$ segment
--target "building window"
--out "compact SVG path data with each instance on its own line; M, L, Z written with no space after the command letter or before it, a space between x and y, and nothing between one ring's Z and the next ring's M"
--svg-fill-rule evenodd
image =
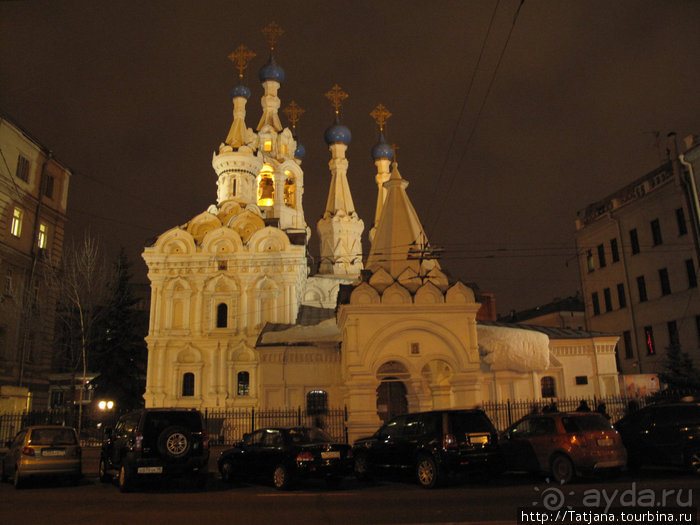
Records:
M694 261L691 259L685 260L685 263L688 281L688 288L696 288L698 283L697 282L697 277L694 265Z
M188 372L183 375L182 386L182 397L190 397L194 396L195 377L194 373Z
M237 395L242 396L249 396L250 380L249 372L245 371L237 373Z
M592 250L588 250L586 256L587 264L587 268L589 273L593 272L595 267L594 265L594 261L593 257Z
M619 308L624 308L627 306L626 301L626 296L624 286L624 284L618 282L617 287L617 291Z
M623 340L625 348L625 359L632 359L634 356L633 347L632 349L631 331L623 331Z
M600 313L599 297L597 292L593 292L592 295L592 301L593 315L599 315Z
M605 245L601 244L597 246L597 253L598 257L599 265L600 268L604 268L606 266L606 262L604 246Z
M54 177L50 175L46 175L44 181L43 195L52 200L54 191Z
M264 143L264 148L263 146L264 151L271 151L272 149L272 140L270 139L265 139L263 145Z
M50 404L50 408L55 408L63 406L64 402L64 391L60 390L51 390Z
M640 252L640 248L637 230L636 229L632 229L629 233L630 237L631 249L633 255L638 253Z
M18 207L14 207L13 214L11 223L11 227L10 231L13 236L19 238L21 234L23 217L23 210Z
M605 288L604 291L604 301L606 313L612 311L612 307L611 292L609 288Z
M307 407L307 413L310 415L316 415L328 413L328 397L327 392L320 390L313 390L307 393L306 401Z
M647 355L655 355L655 346L653 334L653 330L651 326L645 326L644 329L645 342L647 350Z
M646 288L645 279L643 275L636 278L637 282L639 297L639 302L643 302L647 301L647 292Z
M221 303L217 305L217 313L216 328L226 328L228 319L228 307L226 303Z
M669 271L665 268L659 270L659 276L661 287L661 292L663 296L671 294L671 290L668 272Z
M610 240L610 244L612 261L613 263L618 262L620 261L618 243L616 238Z
M575 379L576 385L587 385L588 383L588 377L586 376L576 376Z
M667 324L668 333L669 337L669 342L670 346L675 347L680 346L680 341L678 329L676 321L669 321Z
M677 208L675 212L677 223L679 236L686 235L688 231L685 215L683 208Z
M29 171L30 163L28 159L19 154L16 169L16 177L25 182L28 182L29 178Z
M546 398L556 397L556 390L555 381L554 377L550 376L546 376L541 378L541 397Z
M284 202L287 207L295 209L296 205L296 183L294 175L287 171L285 173L284 196Z
M47 248L47 242L48 226L44 223L40 223L38 234L37 244L38 248L43 249Z
M257 202L258 206L272 206L274 203L274 172L271 166L267 164L265 164L262 169L259 176L258 181Z
M654 247L663 243L661 231L660 224L658 219L654 219L650 224L651 228L653 243Z

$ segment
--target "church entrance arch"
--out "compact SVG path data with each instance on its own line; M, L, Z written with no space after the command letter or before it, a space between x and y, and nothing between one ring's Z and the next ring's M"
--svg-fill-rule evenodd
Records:
M377 389L377 413L380 419L385 422L397 416L408 412L407 390L403 380L409 378L410 374L404 365L397 361L388 361L378 368L377 377L381 382Z

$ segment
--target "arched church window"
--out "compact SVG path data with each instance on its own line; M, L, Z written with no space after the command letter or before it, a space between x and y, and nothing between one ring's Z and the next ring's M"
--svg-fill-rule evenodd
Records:
M226 303L220 303L217 307L217 313L216 328L226 328L228 319L228 307Z
M274 173L272 167L266 163L259 174L258 183L257 202L258 206L272 206L274 203Z
M249 395L250 380L249 373L250 372L245 371L237 373L237 394L240 396L245 396Z
M541 378L541 397L545 398L556 397L556 388L555 381L554 377L550 376L546 376Z
M195 377L194 373L188 372L183 375L182 386L182 397L189 397L194 396Z
M296 194L296 183L294 175L288 171L285 172L284 197L284 202L286 206L291 208L295 208Z
M313 390L307 393L306 401L307 403L307 413L310 415L315 415L326 414L328 411L328 395L326 391L322 390Z

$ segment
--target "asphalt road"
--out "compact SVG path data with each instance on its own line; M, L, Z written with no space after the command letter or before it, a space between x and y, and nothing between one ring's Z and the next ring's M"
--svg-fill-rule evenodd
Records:
M115 484L102 484L97 479L98 450L84 451L84 480L76 487L50 481L34 482L28 489L16 491L10 483L0 484L0 524L94 524L173 525L183 523L196 525L237 524L332 524L485 523L517 523L518 508L542 512L548 507L600 510L611 500L611 507L624 506L627 511L660 511L673 504L696 515L697 511L687 509L688 504L697 507L700 496L700 478L685 473L668 471L645 471L633 477L624 474L615 480L589 479L563 487L549 485L543 478L513 474L487 482L468 480L436 490L424 490L409 480L379 481L364 485L349 477L338 490L328 490L323 482L300 483L293 491L279 492L270 486L251 484L226 485L219 480L214 465L218 450L213 450L211 474L205 491L194 491L185 483L172 481L165 485L143 485L135 493L121 494ZM597 496L601 507L590 506Z

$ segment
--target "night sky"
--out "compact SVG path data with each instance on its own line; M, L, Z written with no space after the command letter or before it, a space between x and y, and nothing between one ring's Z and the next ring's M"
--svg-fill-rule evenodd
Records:
M227 57L241 42L257 53L249 68L248 128L258 125L262 89L256 75L270 53L261 29L274 20L285 30L274 52L287 77L279 92L283 108L293 100L306 110L296 130L306 150L304 208L312 233L311 255L319 255L315 225L324 210L330 178L324 131L333 121L333 108L323 95L336 83L348 93L340 119L352 132L348 177L358 213L365 223L364 241L372 224L376 199L375 168L370 153L379 133L369 113L381 102L392 112L385 131L387 142L398 144L399 171L409 183L408 192L432 244L445 249L441 265L454 276L495 294L499 313L531 307L576 293L579 282L573 235L577 211L657 167L664 159L669 131L681 138L700 130L700 2L693 0L626 1L496 0L470 1L304 1L300 2L172 1L89 1L0 1L0 109L52 150L57 158L74 171L69 196L69 235L80 237L85 226L106 240L112 252L126 246L137 281L146 282L141 250L159 234L188 220L216 202L216 179L210 159L226 136L233 118L229 90L238 83L237 71Z

